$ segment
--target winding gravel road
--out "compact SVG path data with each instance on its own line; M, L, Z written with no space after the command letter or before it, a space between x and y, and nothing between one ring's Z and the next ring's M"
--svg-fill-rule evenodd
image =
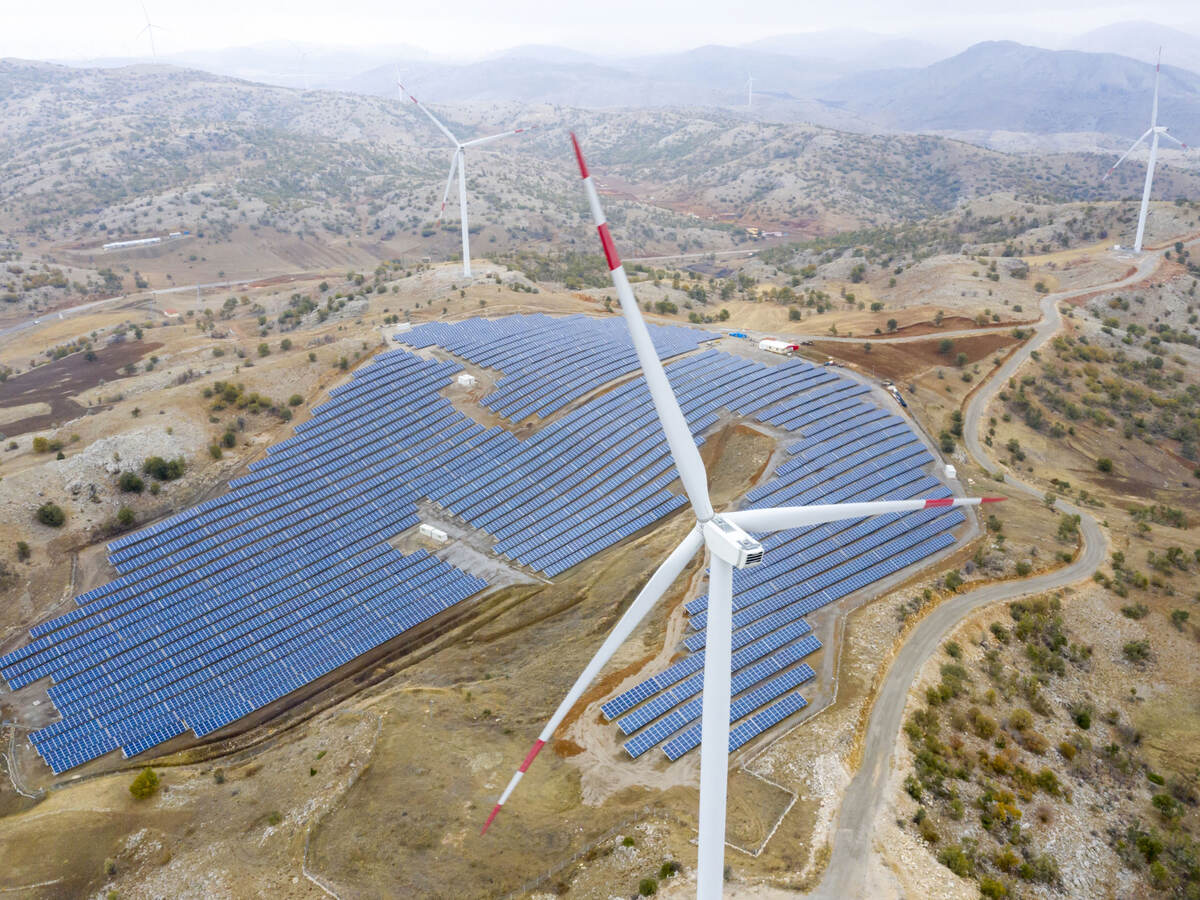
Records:
M1085 511L1059 499L1055 507L1065 513L1079 515L1084 547L1076 560L1064 568L1017 582L987 585L944 601L915 627L890 666L873 705L864 741L862 763L847 789L837 821L830 861L813 897L843 899L868 897L867 881L873 849L873 826L881 806L887 799L888 784L908 693L920 669L964 618L982 607L1064 587L1091 577L1107 557L1107 541L1095 519ZM1140 259L1133 275L1111 283L1047 295L1041 302L1042 319L1034 328L1034 337L993 373L970 400L965 413L964 434L967 451L985 470L997 470L979 438L984 413L995 394L1030 356L1057 333L1062 324L1059 302L1096 291L1118 289L1145 279L1156 270L1163 257L1154 252ZM1041 500L1042 491L1008 476L1004 484L1007 493L1022 493Z

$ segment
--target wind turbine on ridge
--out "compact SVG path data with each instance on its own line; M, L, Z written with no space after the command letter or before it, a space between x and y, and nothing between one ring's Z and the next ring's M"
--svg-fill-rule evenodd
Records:
M463 142L458 140L452 132L412 95L407 92L400 79L400 73L397 69L397 83L401 99L405 96L420 108L446 137L451 141L455 148L452 157L446 186L437 220L438 225L442 220L452 184L457 170L458 178L462 243L463 274L466 278L471 278L467 195L465 169L465 150L469 147L476 147L506 137L523 133L537 127L519 128L493 135Z
M747 85L748 96L747 105L748 107L752 106L753 92L753 84L754 78L752 74L748 74Z
M764 554L763 545L752 536L822 523L920 510L932 507L971 506L1004 498L944 498L867 502L752 509L717 514L711 505L705 466L655 348L612 239L600 202L575 134L572 143L607 264L656 411L697 524L652 575L563 699L493 808L481 831L485 834L543 746L594 679L702 547L709 550L709 596L702 697L700 798L697 896L703 900L719 899L723 889L726 797L727 789L731 698L732 570L761 564Z
M147 34L151 45L153 59L157 57L154 35L154 30L166 30L151 22L148 12L144 3L141 4L146 24L136 37L141 37L142 34Z
M1168 133L1167 127L1157 125L1158 103L1158 95L1161 61L1161 49L1160 47L1156 67L1150 128L1125 152L1103 177L1102 181L1107 180L1121 163L1148 137L1150 138L1150 149L1133 252L1138 253L1142 251L1144 233L1160 136L1179 145L1186 152L1189 147Z

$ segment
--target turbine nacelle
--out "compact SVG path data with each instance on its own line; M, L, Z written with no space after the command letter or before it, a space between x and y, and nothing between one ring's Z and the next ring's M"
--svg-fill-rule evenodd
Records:
M717 514L701 525L705 545L713 555L735 568L746 568L759 565L764 560L764 552L762 544L741 528L720 514Z

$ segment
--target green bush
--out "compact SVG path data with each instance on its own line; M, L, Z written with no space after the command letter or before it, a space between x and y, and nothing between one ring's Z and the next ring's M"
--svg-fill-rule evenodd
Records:
M658 883L656 879L648 877L642 879L639 883L638 891L640 896L650 896L657 893L658 887Z
M117 522L124 528L130 528L135 522L135 515L132 509L126 506L122 506L118 511L117 516Z
M1150 655L1150 646L1148 641L1144 640L1138 640L1125 643L1123 650L1123 655L1130 661L1136 663L1140 663L1149 659Z
M144 461L142 469L144 473L161 481L168 481L178 479L185 473L185 460L181 457L169 461L157 456L151 456Z
M118 482L118 486L122 492L140 493L144 488L144 480L134 472L130 471L121 472Z
M129 791L135 799L144 800L156 793L160 785L159 778L151 768L147 767L136 777L129 787Z
M974 870L974 863L960 845L955 844L943 848L938 854L938 860L955 874L962 878L970 877Z
M289 406L295 407L301 405L303 402L303 397L299 394L293 394L288 401Z
M29 559L31 555L31 550L29 544L25 541L21 540L16 543L18 561L25 561Z
M979 888L981 896L987 898L1005 898L1008 894L1008 890L1006 885L1001 881L990 876L984 875L979 879Z
M43 524L52 527L59 527L63 525L66 518L65 512L56 504L49 502L39 507L36 513L37 520Z
M1103 473L1111 473L1113 470L1113 463L1111 459L1106 457L1102 457L1097 460L1096 465L1098 470Z
M665 880L673 876L681 870L681 865L677 861L669 860L662 864L659 871L659 880Z

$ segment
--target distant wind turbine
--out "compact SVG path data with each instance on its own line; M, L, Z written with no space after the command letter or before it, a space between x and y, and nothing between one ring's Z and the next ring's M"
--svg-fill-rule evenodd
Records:
M397 83L401 99L406 97L419 107L437 127L452 143L454 147L449 173L437 221L441 222L455 174L457 169L459 192L462 244L463 273L466 278L471 278L465 164L465 148L478 146L505 137L523 133L534 128L519 128L493 135L464 142L459 141L442 122L438 119L412 95L408 94L400 80L400 73L397 69Z
M748 74L747 85L748 96L747 105L748 107L752 106L753 94L753 83L754 79L752 74Z
M148 34L152 52L152 57L157 57L154 35L154 30L166 30L151 22L145 3L141 4L146 24L142 30L138 33L137 37L141 37L142 34Z
M1144 233L1160 136L1177 144L1187 152L1188 146L1169 134L1166 126L1157 126L1158 96L1161 60L1161 48L1160 48L1155 77L1150 128L1121 156L1105 175L1102 181L1107 179L1126 158L1148 137L1150 138L1150 150L1134 246L1134 252L1138 253L1142 251Z

